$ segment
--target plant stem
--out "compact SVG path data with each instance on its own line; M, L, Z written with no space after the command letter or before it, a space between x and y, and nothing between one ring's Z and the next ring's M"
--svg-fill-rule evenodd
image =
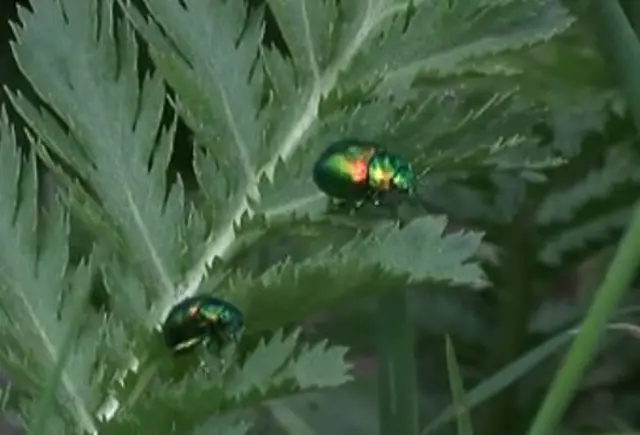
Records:
M408 312L406 291L392 291L382 296L379 301L376 316L378 359L379 413L380 435L418 435L416 363L414 353L414 331Z
M632 283L640 257L640 201L636 206L629 226L620 244L603 282L599 288L579 334L571 347L564 363L557 375L529 431L529 435L544 435L552 433L556 427L571 397L593 356L606 323L626 290ZM589 6L594 26L605 54L609 57L625 94L632 113L636 128L640 131L640 45L618 2L614 0L591 0Z

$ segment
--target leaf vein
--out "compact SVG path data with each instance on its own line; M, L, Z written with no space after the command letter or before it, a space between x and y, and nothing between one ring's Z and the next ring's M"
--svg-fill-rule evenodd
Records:
M378 12L369 2L361 25L351 42L332 66L322 75L318 77L308 98L305 107L300 116L292 125L287 135L272 157L258 173L254 180L258 180L261 174L265 174L271 179L280 158L286 162L301 144L301 140L317 118L317 112L322 96L327 94L337 85L338 73L348 66L354 57L376 26L389 16L393 15L407 6L397 5ZM215 258L224 258L232 247L235 238L234 227L244 214L253 212L245 198L257 188L257 183L247 183L243 196L244 200L239 203L228 224L215 234L210 236L204 255L198 260L193 268L187 273L185 281L178 289L179 297L187 297L194 294L205 276L208 268Z

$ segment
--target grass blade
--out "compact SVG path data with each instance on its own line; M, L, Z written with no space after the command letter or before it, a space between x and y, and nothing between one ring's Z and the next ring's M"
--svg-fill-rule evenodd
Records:
M456 410L457 419L458 435L473 435L472 425L468 407L467 406L463 383L460 373L453 345L449 336L447 334L446 339L446 354L448 374L452 397L454 406Z
M550 339L522 356L473 388L467 395L466 400L467 407L471 409L480 404L493 397L505 388L515 382L528 373L531 369L554 353L564 345L569 342L573 335L573 331L567 331ZM423 429L420 435L427 435L434 432L436 429L449 422L456 417L456 409L454 405L450 405L443 410L432 422Z
M630 286L635 275L640 255L640 202L635 207L632 219L606 275L596 295L581 329L553 383L529 431L529 435L546 435L554 431L583 375L592 360L608 319L612 314L624 293ZM605 53L611 60L630 107L636 127L640 127L640 45L618 2L610 0L592 0L589 5L595 28Z

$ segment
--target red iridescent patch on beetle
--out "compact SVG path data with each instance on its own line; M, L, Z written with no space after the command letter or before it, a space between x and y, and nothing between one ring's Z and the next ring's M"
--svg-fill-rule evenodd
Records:
M366 181L367 177L368 167L368 163L363 160L357 160L349 162L349 172L354 182L358 183L362 183Z
M352 178L355 183L362 183L366 182L368 176L369 166L369 161L375 153L375 148L370 148L360 153L352 159L354 160L349 159L349 166L348 170Z

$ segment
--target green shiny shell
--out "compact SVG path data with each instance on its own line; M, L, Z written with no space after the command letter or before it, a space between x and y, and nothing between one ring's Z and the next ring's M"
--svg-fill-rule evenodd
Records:
M369 183L373 189L378 191L393 190L399 190L410 194L414 192L416 180L415 174L412 169L408 161L397 155L389 153L383 150L379 150L370 160L368 170L368 179Z
M331 145L320 155L313 168L313 180L320 190L331 197L346 200L357 200L365 198L371 189L368 183L368 167L369 161L376 151L376 146L372 143L356 140L342 140Z
M416 177L407 160L397 155L388 152L374 143L352 139L346 139L332 144L320 155L313 168L313 179L318 188L330 197L343 200L362 200L371 199L387 191L399 191L411 194L414 192Z
M230 341L236 341L243 326L243 316L240 310L228 302L211 296L197 295L181 301L172 308L165 321L162 329L165 342L170 349L177 353L183 353L189 351L202 344L207 345L212 344L220 348Z

